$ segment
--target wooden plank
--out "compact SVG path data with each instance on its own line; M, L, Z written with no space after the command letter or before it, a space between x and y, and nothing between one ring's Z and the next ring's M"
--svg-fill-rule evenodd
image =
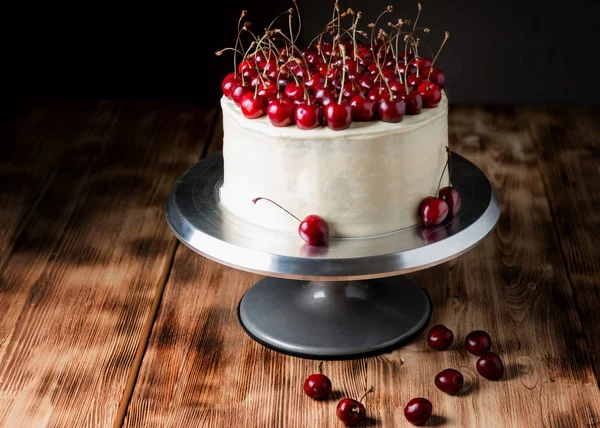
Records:
M81 103L75 110L72 105L56 102L52 103L26 102L22 101L4 105L1 111L6 138L2 140L3 148L0 152L0 267L3 265L18 235L31 219L37 204L51 185L62 162L87 125L85 119L97 105ZM65 122L71 126L65 127Z
M0 323L0 426L111 426L115 418L155 296L161 291L177 244L164 220L164 201L174 181L197 160L210 130L213 114L190 106L174 107L149 103L100 103L83 118L84 128L57 170L53 181L37 205L31 221L19 234L0 273L0 307L5 308ZM58 123L57 137L78 127L72 123ZM58 138L56 144L69 143Z
M584 327L584 332L594 364L596 379L600 386L600 346L597 333L600 323L600 249L598 242L600 238L600 110L596 108L582 108L573 109L555 108L537 108L524 111L529 120L530 128L553 218L570 281L573 286L576 300Z
M179 247L124 425L136 427L234 426L243 427L340 427L334 409L341 396L359 397L372 384L376 391L365 399L370 417L363 426L394 427L411 426L403 417L403 405L414 396L427 396L433 402L436 414L429 425L505 427L510 426L589 426L600 420L600 393L596 386L572 291L559 252L559 248L526 123L509 110L486 110L475 108L454 108L451 117L451 147L480 166L488 174L502 199L502 217L496 230L479 247L456 260L414 275L429 291L434 305L432 323L444 323L453 329L458 340L453 350L441 353L428 349L423 337L397 351L367 359L325 362L325 372L333 379L334 391L330 400L315 403L302 393L303 378L316 370L316 362L282 355L264 348L248 338L239 325L235 309L244 292L261 278L208 261L184 246ZM504 381L493 382L480 378L474 367L476 358L466 354L460 345L469 330L487 329L494 337L494 350L502 356L508 369ZM449 398L436 389L432 381L436 373L449 366L462 370L468 380L464 395Z

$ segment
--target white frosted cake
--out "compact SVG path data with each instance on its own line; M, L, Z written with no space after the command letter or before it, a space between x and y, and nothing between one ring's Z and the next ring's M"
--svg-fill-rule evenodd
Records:
M298 222L273 204L251 202L255 197L266 197L276 201L300 218L310 214L318 214L329 223L331 237L361 237L382 234L415 225L420 222L418 207L425 195L434 195L447 159L446 148L448 141L448 103L445 94L437 108L423 110L419 115L407 116L399 123L388 123L380 121L353 122L347 130L337 131L322 127L304 131L295 126L278 128L271 125L266 117L250 120L243 116L238 106L228 98L222 98L224 140L223 144L224 170L224 183L220 190L221 200L225 207L241 218L267 228L283 232L296 233Z
M222 96L224 180L219 192L221 202L226 209L245 221L283 233L300 234L305 241L319 245L330 237L353 238L381 235L423 223L427 226L440 224L460 209L460 194L449 186L448 109L444 74L434 65L449 36L447 31L437 54L430 59L419 54L422 38L429 35L430 29L417 26L421 5L415 21L391 17L384 29L378 27L378 21L367 26L368 31L355 31L362 14L349 9L343 13L335 2L334 18L307 48L301 49L294 44L299 35L289 37L276 28L277 20L250 44L242 44L241 36L250 24L242 24L245 11L239 20L237 46L218 52L231 51L244 56L240 63L234 58L235 69L222 82ZM352 16L352 25L343 31L334 24L347 16ZM394 12L389 5L380 17ZM270 200L256 203L255 198ZM366 44L356 38L368 38ZM248 46L244 52L237 47Z

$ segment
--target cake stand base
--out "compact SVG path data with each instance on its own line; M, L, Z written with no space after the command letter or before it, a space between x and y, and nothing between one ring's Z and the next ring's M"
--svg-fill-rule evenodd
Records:
M421 333L429 322L431 311L431 305L428 295L420 285L404 275L361 281L305 281L268 277L258 282L242 297L238 309L240 323L249 335L264 346L289 355L313 359L351 359L384 353L405 344Z

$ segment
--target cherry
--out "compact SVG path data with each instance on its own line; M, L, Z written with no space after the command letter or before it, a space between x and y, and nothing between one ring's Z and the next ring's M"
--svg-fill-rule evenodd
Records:
M241 85L241 83L240 83L236 85L235 84L231 97L234 102L239 106L244 95L249 92L252 92L252 88L250 86L246 85Z
M491 337L487 332L480 330L476 330L471 332L466 336L465 341L465 347L469 353L476 356L480 356L487 352L491 349L492 343Z
M329 238L329 227L326 221L322 218L316 215L309 215L301 221L298 231L303 240L312 245L317 246L325 245Z
M297 84L294 82L290 82L285 88L284 93L288 98L292 100L301 99L304 97L304 89L301 84Z
M413 58L410 62L409 64L414 65L420 70L421 70L426 67L430 67L432 64L432 60L426 57L419 57L417 58Z
M401 83L396 81L397 82L391 82L389 85L391 90L393 94L399 95L403 95L407 93L406 91L406 87L405 85Z
M302 220L275 202L270 199L262 197L258 197L253 200L254 205L259 200L263 199L270 202L278 207L300 222L298 229L298 233L302 239L310 245L319 246L325 245L329 238L329 228L328 224L324 219L317 215L312 214L307 216Z
M236 73L234 72L230 72L223 80L223 81L228 80L239 80L236 77Z
M424 198L420 205L419 210L419 214L425 226L431 226L438 225L444 221L448 214L449 208L446 202L441 199L434 197L431 196Z
M327 376L322 373L322 367L323 363L320 361L318 368L319 373L313 374L307 377L304 383L303 388L306 395L314 399L319 400L327 397L331 393L332 389L332 385L331 381Z
M367 91L369 91L376 86L374 81L375 79L372 75L368 74L365 74L367 75L362 75L359 80L359 85Z
M454 336L453 332L444 325L439 324L434 326L429 330L427 338L428 345L434 350L443 351L449 348L452 344L454 340Z
M423 82L418 86L417 90L421 96L423 101L423 107L428 108L433 108L437 107L442 98L441 90L439 88L435 83L431 82Z
M274 126L279 127L285 127L291 125L294 121L295 105L292 100L286 99L274 99L269 102L267 108L267 115L270 121Z
M406 115L417 115L421 112L423 105L423 101L421 96L417 91L413 91L406 94L399 94L406 103Z
M423 76L422 74L418 76L416 74L412 74L408 76L407 75L406 81L409 87L415 88L416 89L424 80Z
M386 97L379 100L377 104L377 108L378 114L381 120L385 122L394 123L402 121L405 115L406 111L406 104L404 100L399 97L393 96L392 99Z
M269 80L265 80L259 87L257 93L257 97L267 101L268 99L277 95L277 88L276 84Z
M306 130L315 128L320 125L321 125L323 112L321 107L317 104L297 104L295 112L295 121L298 128Z
M317 52L315 51L312 51L305 53L305 58L307 62L311 68L318 66L318 65L323 63L323 59L321 55Z
M346 129L350 126L352 118L352 108L349 102L345 102L339 103L335 102L331 102L325 106L324 115L327 126L333 130L338 131Z
M422 75L427 79L428 76L429 81L434 83L441 89L443 89L445 85L445 77L443 73L436 67L427 67L421 70ZM431 75L430 73L431 70Z
M479 374L485 378L491 380L498 380L503 377L504 371L504 366L499 356L492 352L486 352L477 360L476 364L476 368Z
M254 71L255 67L254 61L251 59L248 59L241 61L238 66L238 71L239 73L243 73L246 71L250 70Z
M238 79L233 79L226 77L222 82L222 91L224 96L231 99L233 90L235 85L238 83Z
M311 77L312 78L306 79L304 83L306 87L313 90L313 91L318 87L316 86L323 85L325 82L325 78L322 74L318 73L313 73Z
M383 71L383 76L385 80L389 83L393 82L398 80L395 70L392 68L385 68Z
M434 381L436 387L446 394L452 395L456 394L462 387L464 383L464 379L463 375L459 371L452 369L445 369L437 374Z
M314 89L314 94L316 99L319 100L325 97L333 98L335 97L335 93L334 92L330 87L326 87L322 84L318 84Z
M384 98L389 98L389 92L387 88L383 87L379 86L381 87L376 87L370 90L368 93L367 97L371 100L377 102L381 99Z
M356 95L351 99L350 104L352 108L352 114L353 120L358 121L370 121L374 120L376 113L376 103L371 100L363 98L364 97L360 95Z
M340 400L336 408L336 416L347 426L355 426L365 419L366 415L366 411L365 407L362 403L362 401L366 395L375 389L371 388L358 401L351 398L344 398Z
M426 422L430 417L432 413L432 405L430 401L422 397L418 397L410 400L406 405L404 409L404 413L405 417L411 424L416 425L420 425Z
M240 104L241 110L245 117L250 119L254 119L258 118L262 116L266 113L266 105L264 100L260 98L256 98L252 92L247 92L242 98Z
M342 96L348 100L350 100L356 95L362 95L362 92L360 86L353 82L347 82L342 89Z
M445 201L449 208L449 214L454 217L458 212L461 206L462 201L461 200L461 196L458 190L451 186L447 186L439 190L439 198Z

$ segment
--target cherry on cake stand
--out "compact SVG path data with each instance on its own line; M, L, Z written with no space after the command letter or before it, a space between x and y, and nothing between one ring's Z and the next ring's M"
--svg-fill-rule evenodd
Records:
M223 157L220 151L202 160L183 174L173 187L166 204L166 216L169 226L180 241L199 254L224 265L267 276L247 291L238 305L239 322L251 338L267 347L286 354L312 359L348 359L380 354L399 347L411 340L426 328L431 314L431 302L425 290L405 274L443 263L468 251L484 239L493 229L500 215L499 200L489 181L479 168L461 156L452 154L452 182L462 195L462 206L456 217L437 227L426 228L421 225L378 236L347 239L331 239L327 247L312 247L305 243L294 230L287 234L274 231L246 222L225 209L219 199L219 189L223 180Z

